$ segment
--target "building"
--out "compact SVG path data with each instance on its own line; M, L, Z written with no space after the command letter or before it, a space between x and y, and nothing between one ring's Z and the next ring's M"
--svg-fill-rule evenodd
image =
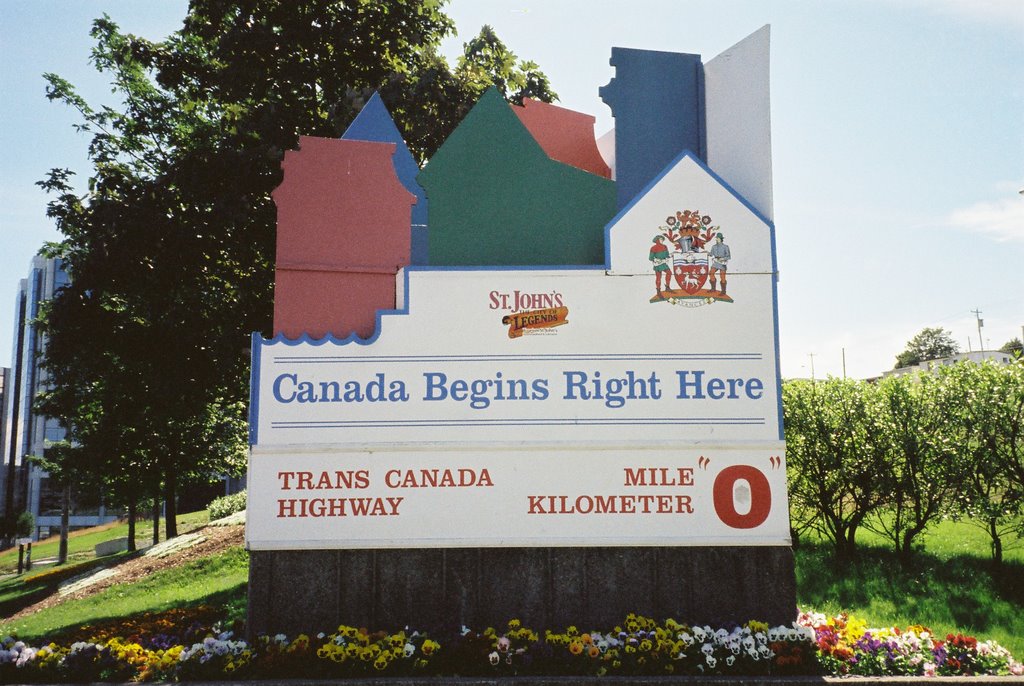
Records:
M4 464L2 497L4 515L15 517L22 511L31 512L35 518L36 538L46 537L59 529L61 516L61 492L52 486L48 474L27 459L31 456L42 456L50 444L65 439L66 432L56 419L40 415L33 408L34 399L47 382L46 372L38 364L47 342L34 325L42 303L52 298L56 292L69 281L61 260L35 256L28 277L20 281L15 302L15 330L10 372L4 377L2 451ZM98 494L72 493L71 527L93 526L116 519L107 510Z
M998 350L986 350L960 353L947 357L923 361L917 364L890 370L883 372L882 377L894 376L923 371L928 371L938 366L946 366L966 361L978 363L989 361L999 364L1010 364L1017 360L1012 353L1005 352Z

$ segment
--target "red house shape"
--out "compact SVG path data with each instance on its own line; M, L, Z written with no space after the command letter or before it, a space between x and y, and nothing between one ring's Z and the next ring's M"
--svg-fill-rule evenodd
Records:
M365 339L373 335L378 310L394 307L396 300L396 272L410 263L411 208L416 198L402 186L391 163L396 144L310 137L300 137L299 150L286 152L282 165L284 179L272 194L278 210L274 321L274 333L294 340L305 334L316 340L331 335L342 340L353 333Z
M542 101L524 98L523 106L514 106L513 111L550 158L606 178L611 179L611 171L598 150L594 133L594 124L596 120L594 116L560 107Z

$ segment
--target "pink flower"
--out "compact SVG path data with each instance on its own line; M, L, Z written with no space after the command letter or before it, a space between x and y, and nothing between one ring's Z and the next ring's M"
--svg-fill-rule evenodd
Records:
M503 653L506 652L510 649L510 641L507 637L503 637L499 638L497 642L497 650Z
M927 677L932 677L936 676L936 672L937 666L933 663L929 662L924 664L924 670L923 675Z

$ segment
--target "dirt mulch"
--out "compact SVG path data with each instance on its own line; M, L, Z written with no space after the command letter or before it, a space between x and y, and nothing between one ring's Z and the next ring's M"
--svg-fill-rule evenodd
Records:
M165 557L144 556L142 551L137 555L112 565L108 568L118 572L112 576L99 580L88 586L69 594L63 595L56 591L45 599L26 607L7 619L11 620L30 615L40 610L58 605L69 600L89 597L115 585L136 582L155 572L181 566L202 558L214 555L232 547L238 547L244 544L244 524L233 526L207 526L193 532L203 535L205 539L192 546L177 551Z

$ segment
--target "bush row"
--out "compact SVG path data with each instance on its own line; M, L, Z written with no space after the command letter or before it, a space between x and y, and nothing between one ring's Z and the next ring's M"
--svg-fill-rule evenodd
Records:
M832 542L840 555L854 554L857 532L864 526L886 537L898 553L909 554L921 534L943 517L966 518L982 527L991 539L993 559L1001 562L1004 543L1024 534L1024 363L1004 365L963 362L925 372L889 377L876 382L831 378L821 381L793 380L782 385L791 515L795 534L812 529Z

